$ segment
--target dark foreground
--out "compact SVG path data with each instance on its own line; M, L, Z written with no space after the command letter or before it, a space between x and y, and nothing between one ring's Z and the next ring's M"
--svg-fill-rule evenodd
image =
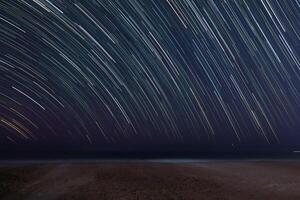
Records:
M13 164L0 166L0 199L63 199L67 200L72 199L95 199L99 200L122 199L193 199L197 200L206 199L232 200L263 199L270 199L274 200L279 199L300 199L300 161L232 161L218 162L212 161L203 163L115 163L89 163L77 164L73 163L61 164Z

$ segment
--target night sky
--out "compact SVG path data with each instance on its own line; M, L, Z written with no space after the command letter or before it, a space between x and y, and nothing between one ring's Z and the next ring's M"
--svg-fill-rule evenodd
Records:
M0 0L0 146L8 150L34 147L50 149L60 148L81 150L92 149L99 151L109 150L161 150L174 148L178 151L187 149L223 151L225 149L251 148L257 151L263 148L293 148L300 145L300 0L116 0Z

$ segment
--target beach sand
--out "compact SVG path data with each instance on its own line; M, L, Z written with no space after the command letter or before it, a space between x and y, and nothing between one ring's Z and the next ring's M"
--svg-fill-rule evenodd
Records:
M152 162L106 162L82 163L12 164L0 165L0 199L8 200L13 199L43 200L60 199L68 200L71 199L105 200L118 199L122 200L141 199L150 199L157 200L164 199L227 200L257 200L300 199L300 161L211 161L209 162L168 163Z

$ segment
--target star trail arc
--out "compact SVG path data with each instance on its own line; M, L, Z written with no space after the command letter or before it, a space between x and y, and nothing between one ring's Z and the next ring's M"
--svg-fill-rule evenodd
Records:
M287 131L299 129L300 79L300 0L262 0L258 1L244 0L237 1L229 0L130 0L126 1L110 0L71 1L51 0L5 0L0 2L0 118L1 142L6 144L35 143L51 141L92 144L96 145L125 143L129 141L136 143L148 141L154 144L164 141L168 143L196 141L200 144L231 144L256 141L266 144L279 144L287 137Z

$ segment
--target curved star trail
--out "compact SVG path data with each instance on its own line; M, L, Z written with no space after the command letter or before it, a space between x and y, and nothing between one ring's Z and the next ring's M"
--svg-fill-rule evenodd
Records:
M0 2L0 120L1 144L9 145L27 143L81 143L97 145L106 144L142 143L156 144L193 143L219 145L245 143L280 144L290 137L298 138L294 134L300 127L300 0L263 0L259 1L243 0L238 1L230 0L215 1L211 0L91 0L87 1L37 0L5 0Z

